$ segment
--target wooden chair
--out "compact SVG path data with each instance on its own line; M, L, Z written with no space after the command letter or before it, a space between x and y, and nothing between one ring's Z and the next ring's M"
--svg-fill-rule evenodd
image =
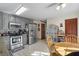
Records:
M54 42L52 41L52 37L50 36L47 37L47 42L50 54L50 56L59 56L59 55L56 51L54 46Z
M48 48L51 48L49 47L53 44L52 40L52 37L50 36L47 37Z
M77 43L77 36L70 34L72 35L66 35L65 38L65 42L76 43Z

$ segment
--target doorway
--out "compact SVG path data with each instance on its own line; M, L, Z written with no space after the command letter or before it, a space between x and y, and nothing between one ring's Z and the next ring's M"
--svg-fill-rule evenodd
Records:
M41 25L41 39L46 39L45 32L45 24L43 22Z

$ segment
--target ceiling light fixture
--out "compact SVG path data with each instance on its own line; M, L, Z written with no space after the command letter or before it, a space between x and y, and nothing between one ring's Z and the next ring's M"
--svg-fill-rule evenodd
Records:
M56 8L57 10L61 10L59 9L66 7L66 4L64 3L59 4Z
M65 3L61 5L63 9L65 6L66 8L66 4Z
M23 7L21 7L17 10L16 14L19 15L27 10L28 10L28 9L22 6Z
M59 10L60 8L60 6L57 6L56 9Z

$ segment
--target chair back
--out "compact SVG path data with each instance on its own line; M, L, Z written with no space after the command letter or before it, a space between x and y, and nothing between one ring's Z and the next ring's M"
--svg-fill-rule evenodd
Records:
M77 43L77 36L73 35L66 35L65 38L65 42L76 43Z
M47 39L48 48L50 49L51 45L53 44L52 39L52 37L50 36L48 36Z

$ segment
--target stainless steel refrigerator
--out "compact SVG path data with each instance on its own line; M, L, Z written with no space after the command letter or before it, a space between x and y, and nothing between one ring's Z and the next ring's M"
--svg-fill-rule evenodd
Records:
M28 25L29 27L29 44L32 44L36 42L37 40L37 25L34 23Z

